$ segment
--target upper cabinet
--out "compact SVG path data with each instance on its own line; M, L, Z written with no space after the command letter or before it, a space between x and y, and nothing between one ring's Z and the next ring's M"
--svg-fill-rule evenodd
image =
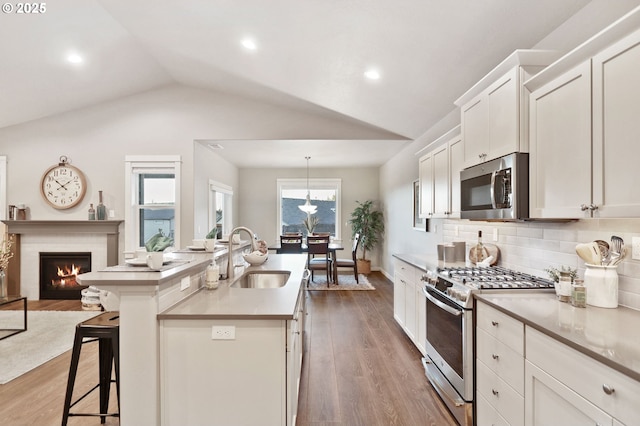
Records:
M534 75L559 57L559 53L554 51L532 50L517 50L494 69L455 102L461 109L461 133L464 144L463 166L467 167L488 161L515 152L529 152L528 133L528 94L523 85L524 81Z
M635 140L640 131L640 39L640 7L524 83L530 91L530 217L537 218L640 217L640 188L631 184L640 178L640 170L634 162L640 157L640 146Z
M437 146L421 156L419 160L420 218L460 218L460 172L463 167L463 160L464 150L459 126L455 127L428 146Z

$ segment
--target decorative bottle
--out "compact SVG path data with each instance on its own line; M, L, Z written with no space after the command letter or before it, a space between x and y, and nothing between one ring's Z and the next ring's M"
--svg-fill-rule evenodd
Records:
M484 247L482 241L482 232L480 229L478 232L478 237L476 247L476 264L481 263L484 259L485 258L484 253Z
M96 213L98 221L99 220L106 220L106 208L104 204L103 203L103 192L101 189L99 192L99 203L97 206Z
M93 202L92 204L91 202L90 207L88 210L88 220L96 220L96 211L93 206Z

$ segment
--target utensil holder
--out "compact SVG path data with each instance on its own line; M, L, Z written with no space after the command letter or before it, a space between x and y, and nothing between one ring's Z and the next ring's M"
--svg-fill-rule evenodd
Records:
M586 288L586 304L592 306L606 308L618 308L618 280L617 266L605 266L585 264L586 269L584 279L584 284Z

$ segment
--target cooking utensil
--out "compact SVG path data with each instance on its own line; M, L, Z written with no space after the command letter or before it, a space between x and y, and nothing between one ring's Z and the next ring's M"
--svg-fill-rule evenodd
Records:
M593 264L594 260L594 250L593 243L582 243L576 245L576 252L581 259L586 263Z
M602 259L601 264L604 265L608 265L610 261L610 246L606 241L602 240L595 240L594 242L598 244L600 251Z
M614 235L611 238L611 247L610 251L611 255L610 265L616 265L621 262L623 256L624 246L624 240L620 237Z
M608 265L612 266L617 266L623 260L626 255L627 249L623 245L622 250L619 256Z

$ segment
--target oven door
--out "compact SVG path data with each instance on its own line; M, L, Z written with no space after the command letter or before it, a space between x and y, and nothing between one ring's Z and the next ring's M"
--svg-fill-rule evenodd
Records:
M463 400L468 401L473 401L473 334L472 311L464 309L444 296L435 289L425 286L423 290L426 297L426 339L425 346L427 355L430 360L446 378Z

